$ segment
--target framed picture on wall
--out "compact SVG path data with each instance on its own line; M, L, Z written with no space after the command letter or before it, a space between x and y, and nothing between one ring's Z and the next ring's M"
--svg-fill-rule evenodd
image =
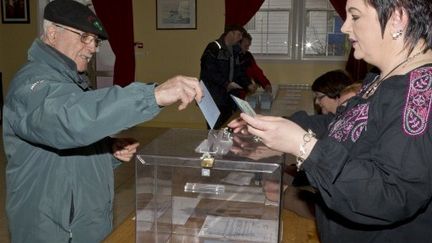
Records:
M196 0L156 0L156 14L157 28L158 30L169 29L197 29L196 21L197 17L196 4Z
M0 0L1 4L2 19L2 23L28 23L30 22L29 11L29 0Z

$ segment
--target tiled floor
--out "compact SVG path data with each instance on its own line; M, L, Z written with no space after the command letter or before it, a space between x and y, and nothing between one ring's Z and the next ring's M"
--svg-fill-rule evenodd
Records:
M127 216L135 210L135 175L134 162L133 162L123 164L115 170L115 192L114 215L114 227L115 227L126 219ZM0 139L0 191L0 243L9 243L10 239L7 227L7 221L5 213L5 166L6 168L5 156L3 150L3 140ZM145 144L167 129L161 128L152 128L134 127L120 134L119 136L126 137L133 137L140 141L141 146ZM2 131L0 127L0 135Z

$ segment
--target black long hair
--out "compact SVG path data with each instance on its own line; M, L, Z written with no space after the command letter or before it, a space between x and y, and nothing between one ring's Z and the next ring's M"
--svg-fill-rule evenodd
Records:
M339 98L342 90L353 83L353 81L349 75L345 71L341 70L334 70L326 73L318 77L313 83L311 87L312 91L316 92L320 92L333 99Z

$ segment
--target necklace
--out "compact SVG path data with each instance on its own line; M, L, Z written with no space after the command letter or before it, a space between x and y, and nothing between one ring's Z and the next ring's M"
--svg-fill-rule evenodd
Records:
M363 98L367 98L374 94L377 89L384 80L391 74L400 67L407 64L409 62L421 54L424 51L420 51L415 54L409 57L408 57L398 64L382 78L380 78L381 75L376 77L371 83L368 87L363 96Z

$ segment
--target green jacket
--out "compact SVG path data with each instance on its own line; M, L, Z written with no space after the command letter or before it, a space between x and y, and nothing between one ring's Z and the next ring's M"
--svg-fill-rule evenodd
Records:
M7 159L6 177L7 191L6 207L12 242L37 242L52 243L68 242L71 235L73 242L99 242L112 230L112 208L114 189L113 168L118 161L112 156L109 136L135 125L153 118L160 110L154 96L154 86L136 82L124 88L117 86L89 91L87 79L80 76L73 61L37 38L29 50L28 63L21 68L11 82L5 101L3 123L3 132L4 146Z

